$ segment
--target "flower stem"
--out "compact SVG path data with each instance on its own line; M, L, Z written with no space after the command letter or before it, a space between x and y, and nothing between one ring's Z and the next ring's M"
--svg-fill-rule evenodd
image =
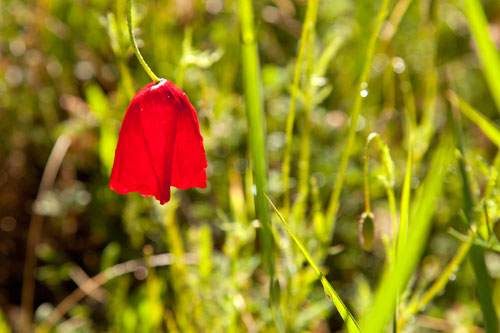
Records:
M336 220L336 216L339 206L339 201L343 186L344 178L349 160L351 156L355 140L357 124L363 105L363 96L361 96L361 91L367 87L372 61L377 45L378 36L384 22L390 2L389 0L382 0L381 6L378 13L375 24L366 49L367 51L363 65L361 75L357 89L357 92L352 109L350 125L348 132L348 136L340 160L339 169L337 174L335 183L328 205L326 215L326 220L328 224L328 228L333 238Z
M138 48L133 31L132 22L132 4L133 0L129 0L128 2L128 6L127 23L130 40L132 46L136 56L140 63L143 68L152 80L157 84L160 80L153 72L145 61L143 57Z

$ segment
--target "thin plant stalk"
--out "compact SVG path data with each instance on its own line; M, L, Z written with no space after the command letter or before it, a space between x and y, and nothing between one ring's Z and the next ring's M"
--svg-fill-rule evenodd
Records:
M26 246L26 256L25 260L22 285L21 310L20 320L17 329L21 331L30 331L32 322L35 291L35 271L37 260L35 250L40 240L43 229L44 216L34 209L30 221ZM40 201L45 193L53 187L65 156L70 146L72 141L71 137L66 134L61 134L56 141L53 147L46 164L38 190L37 196L35 200L35 204Z
M262 249L263 261L270 279L270 288L271 308L276 328L280 333L285 331L284 323L280 308L279 284L275 276L275 258L274 243L268 205L265 195L267 187L267 171L266 130L259 62L258 51L254 26L253 0L239 0L239 10L242 39L242 53L243 76L245 95L249 142L254 184L256 192L254 198L255 202L256 214L261 226Z
M112 49L116 57L120 74L120 79L123 90L128 100L132 99L135 93L134 83L128 65L127 67L126 56L128 48L128 43L124 31L128 31L125 26L127 24L125 18L125 1L121 0L115 0L115 14L109 13L108 16L108 21L110 25L110 36ZM115 44L113 41L114 38Z
M460 110L463 114L480 128L483 132L496 146L500 148L500 129L489 119L474 108L463 99L459 96L453 91L449 90L446 96L450 103Z
M397 249L404 251L406 247L408 228L409 223L410 199L411 184L412 166L413 151L412 147L412 143L410 141L410 147L408 152L406 168L402 191L400 207L400 217L398 235Z
M448 231L450 235L463 242L472 242L474 245L490 250L500 253L500 244L493 242L489 242L482 239L476 235L474 235L468 236L463 234L452 228Z
M399 319L397 324L398 326L398 330L402 329L409 318L417 313L422 309L442 290L443 290L450 279L450 275L454 273L458 268L467 255L472 244L472 241L469 241L462 243L459 249L454 257L441 274L438 278L424 294L414 303L409 305L409 307L405 310L403 315Z
M186 254L184 247L184 242L181 235L179 224L177 220L176 213L179 203L172 194L169 204L165 206L161 206L155 200L154 207L158 218L164 225L166 237L165 243L170 250L173 256L173 260L171 268L171 276L176 277L171 279L171 286L177 295L179 295L174 310L176 314L177 323L183 331L190 331L199 328L196 324L198 322L194 305L197 301L193 292L187 276L188 274L186 264L182 259Z
M498 79L500 76L500 56L491 35L487 19L482 7L480 0L463 0L464 8L464 13L468 21L472 35L477 45L477 51L481 65L482 65L484 74L491 93L496 105L498 111L500 112L500 80Z
M343 319L347 328L350 333L357 333L361 332L359 326L354 317L343 302L319 268L313 260L311 255L308 252L303 244L293 232L289 225L271 200L266 194L267 199L286 230L315 272L318 276L328 297L332 300L337 310Z
M304 101L303 124L302 128L299 163L298 192L298 197L293 206L293 219L292 221L295 225L299 221L303 220L304 218L309 192L309 188L310 176L309 178L310 168L311 140L311 113L314 108L313 95L314 93L311 81L311 77L313 73L313 57L314 31L312 31L307 35L307 48L309 51L306 58L306 79L305 77L306 85L304 92ZM314 28L311 25L311 30Z
M291 151L293 136L293 129L294 125L297 94L299 90L300 80L304 55L308 44L309 35L313 33L317 15L318 5L318 0L309 0L307 5L305 21L302 30L297 59L295 66L291 94L290 103L286 126L286 146L285 144L282 172L282 176L284 195L283 207L285 216L288 216L290 205L289 176L290 176Z
M493 304L492 293L490 282L490 277L486 268L483 250L479 246L473 245L470 250L470 259L476 279L477 292L486 332L489 333L498 332L498 318ZM452 121L454 126L456 142L461 155L458 159L459 169L462 179L463 211L468 223L472 224L474 213L474 203L467 172L466 164L464 159L465 149L464 138L461 121L460 113L457 113L457 116L451 116Z
M374 297L374 303L361 322L362 331L373 332L381 332L385 330L395 306L396 296L399 291L404 289L420 259L430 230L432 217L435 210L436 202L442 191L447 168L453 157L451 140L450 135L446 132L433 156L430 167L424 180L418 190L413 201L410 215L412 223L409 227L406 249L398 251L395 268L386 267Z
M400 206L400 211L399 228L395 237L395 261L397 265L398 255L400 251L405 251L406 247L408 228L410 216L409 211L410 207L411 187L412 166L413 154L413 142L414 138L413 133L413 128L409 115L406 118L406 128L409 133L408 148L408 152L405 175L403 183ZM401 329L398 324L399 320L399 308L401 291L398 286L396 298L396 303L394 311L393 326L393 331L396 333ZM399 279L397 282L399 287ZM398 271L396 266L396 271Z
M185 28L184 35L182 46L182 53L180 62L176 77L176 85L181 89L183 88L185 72L188 66L187 57L191 54L192 50L192 42L193 28L190 24Z
M388 147L378 133L371 133L368 137L366 141L364 152L363 170L364 180L365 206L365 213L369 215L371 213L369 183L369 159L370 145L372 141L376 142L382 154L382 160L385 168L386 178L384 184L388 199L393 230L393 235L395 236L397 232L396 209L394 190L394 165Z
M389 205L392 225L393 242L392 243L392 256L396 262L397 252L397 220L396 205L394 191L394 164L390 155L390 152L388 147L378 133L371 133L368 137L365 145L363 167L364 181L365 203L365 213L367 216L371 215L370 200L369 177L368 168L369 170L369 159L370 145L372 141L377 143L381 153L386 175L385 176L384 184ZM396 324L398 312L398 307L396 306L394 310L394 332L397 332L397 326ZM398 304L399 291L396 295L396 304Z
M412 2L412 0L401 0L396 3L393 10L390 15L388 21L389 24L387 24L382 32L381 37L383 40L384 46L389 44L394 36L401 22L403 17L406 13Z
M161 267L171 265L175 259L173 254L169 253L165 253L150 256L146 258L136 259L117 264L104 270L91 278L89 278L82 283L71 293L63 299L49 315L42 322L36 331L43 332L49 332L52 327L69 311L82 299L114 278L127 274L135 272L138 267L146 265L150 267ZM195 255L187 252L181 260L186 264L191 265L196 265Z
M470 120L479 127L482 131L496 146L500 148L500 129L489 119L474 108L454 92L451 90L449 90L446 95L447 98L450 102L455 107ZM479 228L486 227L486 231L488 235L493 234L489 231L490 226L487 222L483 224L483 220L478 220ZM487 186L485 192L484 198L487 200L490 194L491 186ZM495 158L494 164L497 165L499 159ZM494 165L493 170L499 170ZM500 156L497 153L497 157Z
M363 104L363 100L362 91L368 88L367 83L369 76L372 60L376 47L379 34L384 20L387 14L388 7L390 2L389 0L382 0L382 4L378 13L374 28L370 37L360 79L356 92L351 118L347 141L341 156L339 168L336 179L327 209L326 217L326 221L328 228L332 236L334 232L337 210L338 211L340 195L342 191L344 178L350 156L351 156L355 138L357 125Z
M116 13L109 13L107 17L108 21L108 31L111 41L111 47L116 58L120 74L120 78L121 86L127 99L131 100L135 94L135 90L131 74L126 62L126 50L128 50L128 42L126 46L121 41L123 38L124 33L121 31L125 31L125 20L122 11L125 12L124 8L122 8L122 1L116 1Z
M145 61L138 47L133 30L132 17L132 4L133 0L128 1L127 19L127 23L130 41L135 54L141 65L153 82L157 83L160 82L160 78L157 77Z

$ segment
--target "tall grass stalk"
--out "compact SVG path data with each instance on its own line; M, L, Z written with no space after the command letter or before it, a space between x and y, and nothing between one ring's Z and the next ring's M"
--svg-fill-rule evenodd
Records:
M109 34L111 48L116 58L118 65L120 76L120 84L126 99L131 100L135 93L134 83L128 66L127 65L127 58L129 47L130 36L127 36L128 27L127 26L126 13L126 4L129 0L115 0L115 6L114 13L109 12L107 16L108 28L108 36Z
M400 250L405 252L407 239L409 222L410 217L409 214L410 210L411 188L412 169L413 157L414 129L409 115L406 116L406 130L408 133L408 151L405 176L403 182L400 205L399 227L394 237L395 241L394 242L395 249L394 250L395 255L394 256L396 264ZM401 291L398 287L396 298L396 303L394 311L393 326L393 331L396 333L401 329L398 324L399 320L399 311Z
M319 268L313 260L311 255L308 252L303 244L292 231L289 225L282 215L268 196L266 195L267 198L272 207L282 223L282 224L304 256L315 272L318 276L323 286L324 290L327 295L333 302L337 310L343 319L346 326L349 332L353 333L357 333L361 332L358 324L355 319L336 292Z
M490 277L486 268L483 250L479 246L473 245L470 250L470 259L476 279L476 284L479 301L483 317L485 328L487 333L498 332L498 318L493 303L492 294L493 294L490 283ZM474 201L469 182L465 160L465 147L462 126L459 112L456 117L451 117L454 125L456 142L461 155L458 160L460 173L462 180L463 206L463 211L467 220L471 226L474 220Z
M172 195L169 204L165 206L161 206L155 201L154 206L158 219L164 223L166 237L165 242L173 258L171 269L171 286L178 298L175 310L177 325L183 330L192 330L196 329L196 321L191 321L193 315L191 312L193 309L194 294L188 283L187 276L187 270L186 265L183 260L185 253L184 245L176 215L179 204L178 200Z
M290 174L291 152L293 141L293 132L295 117L297 94L299 90L300 80L304 55L307 49L308 41L310 35L314 34L314 29L316 21L318 6L318 0L309 0L306 11L306 15L301 35L298 54L295 66L291 94L290 103L286 126L286 144L284 152L282 171L282 178L284 194L283 210L286 217L287 217L290 209L290 201L289 178ZM312 52L312 48L307 51Z
M299 174L298 179L298 197L293 207L293 223L296 224L304 219L309 193L310 173L311 134L311 114L315 106L313 100L315 92L314 88L312 84L313 65L314 30L308 34L306 47L308 50L305 62L305 86L303 90L304 94L304 108L302 126L302 133L300 139Z
M389 0L383 0L376 19L374 28L370 37L359 82L357 88L353 107L351 115L350 125L346 144L341 156L339 168L336 179L327 209L326 218L326 222L328 226L327 230L330 230L332 237L334 232L336 215L338 210L340 195L342 190L344 178L350 156L351 156L354 143L358 120L360 115L363 104L363 98L361 95L362 90L367 89L366 85L368 80L373 57L377 44L377 40L384 20L387 14L388 7L390 2Z
M396 3L393 10L390 15L388 21L389 24L387 24L382 32L381 37L383 41L384 46L389 44L397 31L402 20L404 15L405 15L413 0L401 0Z
M439 277L423 295L415 302L409 305L397 322L398 330L401 330L410 317L416 314L430 302L439 292L443 290L450 279L450 275L457 271L460 265L467 255L472 244L471 239L469 241L462 243L455 256L443 271Z
M369 155L371 142L374 141L378 145L385 170L385 176L382 180L384 184L389 205L392 227L393 242L392 243L392 257L397 258L397 236L398 232L397 227L397 218L396 205L394 191L394 164L390 155L390 151L387 145L377 133L371 133L367 138L364 151L364 173L365 210L367 216L371 215L370 202L369 175L368 168L369 170ZM398 307L396 305L394 316L394 331L397 332L396 324ZM398 304L399 291L396 295L396 304Z
M446 95L451 104L461 111L466 117L479 127L488 138L500 149L500 129L490 120L470 105L453 91L449 90ZM484 192L484 196L485 200L488 200L492 189L495 185L498 172L498 163L500 163L500 153L497 152L492 169L492 171L495 175L487 185ZM488 239L492 235L491 226L486 217L483 225L481 220L477 221L480 232L482 227L486 227L483 230L487 232ZM487 218L487 211L485 205L485 214Z
M268 203L265 194L267 187L267 171L266 130L258 52L254 24L253 4L252 0L239 0L239 10L242 40L242 54L243 76L245 95L249 142L255 188L255 205L257 217L260 222L262 243L263 260L270 279L270 288L271 308L276 327L279 332L285 332L284 323L280 308L279 284L275 276L274 244L268 207Z
M364 165L363 171L364 177L365 209L366 215L371 213L370 209L369 172L369 157L371 142L376 142L381 154L381 159L385 169L385 173L383 181L390 208L390 214L393 230L392 229L394 237L397 233L396 208L394 189L394 164L390 154L389 148L387 145L377 133L371 133L368 137L365 144L363 165Z
M380 332L384 331L394 309L397 292L404 289L420 259L425 246L431 225L431 219L434 212L437 200L441 194L447 167L452 160L453 152L450 135L446 132L432 158L431 165L421 185L414 198L411 211L409 215L412 222L409 227L406 247L398 253L395 268L386 267L374 298L374 303L361 322L362 332Z
M406 247L408 232L410 206L411 188L412 165L413 155L413 139L410 138L409 149L407 159L406 170L403 185L401 197L400 208L400 214L399 227L397 237L397 251L404 251Z
M447 99L469 119L478 126L489 139L500 149L500 129L489 119L474 108L454 92L450 90L447 94Z
M493 42L486 17L481 5L480 0L463 0L464 8L464 12L468 20L471 32L477 45L477 50L484 74L491 93L496 104L498 112L500 112L500 56L498 50Z

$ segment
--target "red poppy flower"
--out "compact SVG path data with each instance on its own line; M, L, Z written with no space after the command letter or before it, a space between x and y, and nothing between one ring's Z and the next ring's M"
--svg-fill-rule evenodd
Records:
M185 93L171 82L163 79L158 84L150 83L136 94L127 110L119 135L109 187L118 193L125 194L135 191L146 197L153 196L163 204L170 200L170 186L182 189L197 187L206 188L206 171L207 163L196 112Z

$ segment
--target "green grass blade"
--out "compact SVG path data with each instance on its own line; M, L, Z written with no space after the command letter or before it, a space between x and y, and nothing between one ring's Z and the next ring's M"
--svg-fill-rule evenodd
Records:
M370 206L369 175L368 171L369 169L369 157L371 142L374 141L377 145L380 152L380 157L385 169L385 175L383 181L387 194L389 203L391 220L394 234L397 232L396 227L397 222L396 219L396 209L394 197L394 163L390 154L389 148L378 133L372 132L367 138L364 151L363 166L365 201L365 213L370 215L371 211Z
M242 50L243 76L249 136L249 143L252 162L253 177L256 190L255 201L256 213L262 227L261 232L264 264L271 280L270 285L271 307L277 330L281 333L285 331L284 324L279 305L279 285L275 280L275 273L274 244L267 201L265 195L267 184L267 170L266 133L265 120L257 43L254 29L253 0L239 0L239 10L242 38Z
M476 245L473 245L470 250L470 259L476 276L477 284L477 291L486 331L486 332L491 333L498 332L498 318L494 306L492 297L493 293L491 287L490 278L486 266L484 258L484 253L482 249Z
M313 72L313 55L314 31L311 23L311 32L308 34L306 48L309 51L305 60L305 81L307 82L303 90L304 96L304 103L302 123L302 132L300 138L300 149L298 175L298 195L292 209L293 223L295 224L299 221L303 221L305 214L309 193L310 171L311 139L311 114L315 106L313 99L315 92L314 87L311 83L311 79Z
M424 308L429 302L443 290L450 279L450 275L457 271L460 265L466 256L469 252L472 242L468 241L462 243L459 249L454 257L440 275L439 277L418 301L412 304L405 310L404 314L398 321L398 329L401 330L405 323L408 321L409 317L414 315L420 311L420 309Z
M408 153L405 176L404 178L401 198L400 209L400 216L398 236L397 247L398 251L404 251L406 247L408 227L409 223L410 200L411 186L412 165L413 153L412 145L412 141L410 138L410 147Z
M428 172L414 199L410 215L412 223L409 228L406 250L399 251L396 263L395 270L391 270L389 266L386 268L376 293L374 302L371 309L361 323L362 332L383 332L393 313L397 292L404 289L410 277L418 263L427 242L427 238L431 225L432 218L437 200L440 197L448 164L452 161L453 153L451 141L449 135L445 135L441 140L439 147L435 152Z
M399 227L397 233L395 244L395 255L396 261L400 252L406 250L406 246L408 231L410 206L411 188L412 165L413 155L413 132L409 117L407 117L407 128L409 132L409 145L406 168L401 197L400 208ZM399 321L399 307L401 290L397 290L396 303L394 311L393 326L394 333L400 331L398 323Z
M318 276L324 288L324 290L327 295L332 301L343 319L349 332L361 332L358 324L353 316L338 295L312 258L301 241L297 237L292 231L290 227L279 211L269 197L266 195L269 202L285 228L301 251L306 259Z
M375 25L367 47L367 51L364 62L359 83L357 87L351 118L347 141L341 156L339 168L333 190L329 202L326 215L326 222L331 233L333 236L335 225L335 219L339 204L340 195L342 190L344 178L350 156L351 156L354 143L357 125L363 103L363 98L361 95L361 91L367 88L362 86L362 84L367 82L369 75L373 57L376 47L379 34L384 20L387 14L388 7L390 2L389 0L382 0L382 4L378 13Z
M478 126L483 132L496 146L500 148L500 129L489 119L474 108L454 92L452 91L448 91L447 96L448 100L464 114L468 118Z
M476 41L478 54L488 86L495 102L498 110L500 113L500 57L499 52L494 43L491 37L486 17L482 8L480 0L463 0L465 14L469 23L470 29L475 41Z
M287 217L290 207L290 200L289 181L291 157L291 150L293 138L293 130L295 117L296 101L300 83L300 78L302 71L302 66L303 60L310 34L313 33L317 15L318 5L318 0L309 0L307 5L305 21L303 26L297 59L294 72L289 109L286 126L286 144L284 152L284 156L282 170L282 177L284 193L284 211Z
M479 301L483 317L485 328L487 333L498 332L498 320L493 303L492 296L493 294L490 283L490 278L487 271L483 251L479 246L473 245L470 250L470 259L477 282L476 284ZM465 152L465 147L462 126L459 117L451 117L453 122L458 149L460 150L461 154L458 161L462 180L463 206L463 210L466 218L471 225L473 221L474 211L474 200L471 190L464 158Z

